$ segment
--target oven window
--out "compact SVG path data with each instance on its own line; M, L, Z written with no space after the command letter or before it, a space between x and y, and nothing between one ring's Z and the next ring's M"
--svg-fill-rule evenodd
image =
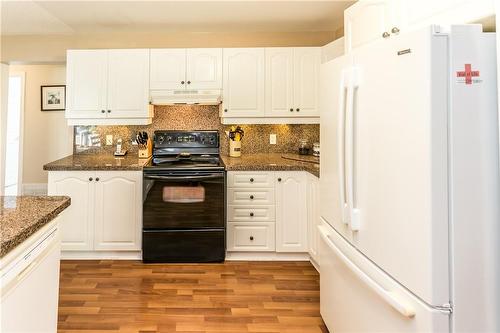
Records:
M163 186L162 197L163 202L178 203L187 203L185 204L194 203L199 203L205 201L205 186Z

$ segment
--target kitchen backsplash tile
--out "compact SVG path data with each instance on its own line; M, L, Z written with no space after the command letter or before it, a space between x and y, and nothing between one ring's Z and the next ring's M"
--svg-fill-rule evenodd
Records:
M163 129L174 130L218 130L221 136L221 153L227 156L229 147L229 140L225 134L232 126L220 124L219 106L183 105L176 106L155 106L155 116L152 124L144 126L75 126L74 153L84 153L107 152L111 153L115 150L117 139L122 138L122 147L132 152L137 152L137 146L131 143L138 131L146 131L152 137L154 131ZM245 133L242 143L242 153L278 153L297 152L300 139L306 139L312 147L313 142L319 142L319 125L309 125L288 124L284 125L241 125ZM269 145L269 134L277 134L277 145ZM109 146L105 145L106 141L106 135L113 135L113 145Z

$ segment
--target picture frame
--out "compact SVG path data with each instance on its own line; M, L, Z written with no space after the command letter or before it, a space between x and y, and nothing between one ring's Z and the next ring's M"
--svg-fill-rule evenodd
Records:
M41 111L64 111L66 102L65 97L66 99L66 85L46 85L41 87Z

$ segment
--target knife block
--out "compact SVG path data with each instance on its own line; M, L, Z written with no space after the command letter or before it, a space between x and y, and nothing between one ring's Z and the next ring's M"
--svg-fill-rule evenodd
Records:
M150 158L148 157L152 156L152 141L149 137L144 148L139 148L138 155L139 158Z

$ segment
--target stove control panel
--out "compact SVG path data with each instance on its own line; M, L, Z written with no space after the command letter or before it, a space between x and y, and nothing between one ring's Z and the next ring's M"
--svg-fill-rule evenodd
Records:
M219 135L217 131L195 131L191 132L183 131L155 131L154 136L154 148L164 148L168 147L177 148L181 147L186 148L213 147L219 147Z

